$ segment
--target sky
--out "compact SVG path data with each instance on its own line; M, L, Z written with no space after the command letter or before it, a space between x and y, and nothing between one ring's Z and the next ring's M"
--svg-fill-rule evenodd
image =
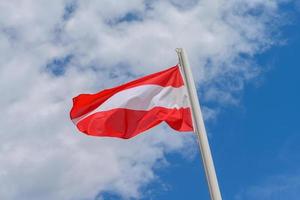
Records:
M184 1L174 0L127 0L121 1L97 0L14 0L8 1L0 0L0 87L2 111L0 118L0 199L17 200L50 200L54 199L75 200L121 200L210 199L195 135L191 133L177 133L163 124L130 140L89 137L78 132L69 118L69 111L72 105L71 98L81 93L92 93L177 64L176 47L184 47L187 51L197 86L223 199L234 200L297 200L300 194L299 119L299 77L300 23L299 19L300 1L284 0L191 0Z

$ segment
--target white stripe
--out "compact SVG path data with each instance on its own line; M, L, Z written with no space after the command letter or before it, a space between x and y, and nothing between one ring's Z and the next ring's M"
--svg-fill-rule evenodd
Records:
M124 108L134 110L146 110L144 111L150 110L155 107L175 108L179 109L180 108L184 108L189 107L188 97L185 86L182 86L178 88L173 87L169 86L168 87L164 87L157 85L142 85L136 87L130 88L119 92L115 94L94 110L80 117L73 119L73 121L75 124L82 119L87 117L97 112L106 111L113 109L120 108Z

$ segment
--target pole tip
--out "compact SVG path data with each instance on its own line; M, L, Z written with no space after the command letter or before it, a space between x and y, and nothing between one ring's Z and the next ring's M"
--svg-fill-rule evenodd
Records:
M182 52L182 48L177 48L174 50L178 53Z

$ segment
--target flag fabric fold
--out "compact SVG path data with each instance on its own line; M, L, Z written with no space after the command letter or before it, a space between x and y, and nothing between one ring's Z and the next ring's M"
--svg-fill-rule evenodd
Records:
M70 113L70 118L80 131L89 135L96 136L100 136L115 137L127 139L135 136L157 125L162 122L166 122L173 129L179 131L193 131L191 113L186 89L178 66L177 65L166 70L155 73L138 79L119 86L101 91L95 94L81 94L73 98L73 106Z

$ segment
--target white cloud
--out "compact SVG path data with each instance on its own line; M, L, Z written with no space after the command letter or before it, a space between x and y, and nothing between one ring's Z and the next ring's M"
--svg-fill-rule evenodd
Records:
M0 129L1 151L0 164L0 199L74 199L91 198L103 191L113 191L127 198L140 196L140 188L156 178L153 168L157 163L164 162L165 154L171 151L193 151L193 138L186 134L171 134L171 130L159 127L148 133L127 141L103 138L93 138L78 134L68 117L72 97L82 92L94 92L105 87L110 87L139 75L153 72L175 64L177 60L174 49L178 47L185 47L188 51L196 79L200 85L205 101L227 103L237 102L235 94L243 89L243 84L258 74L259 68L252 65L251 60L245 58L240 54L250 56L260 52L273 43L269 22L276 18L278 3L274 0L226 0L177 1L104 1L89 0L85 1L57 0L47 1L19 0L0 1L0 86L2 111ZM55 59L62 60L69 55L73 56L59 76L55 76L46 66ZM207 119L216 114L212 109L206 108ZM65 12L68 4L68 9L72 14Z

